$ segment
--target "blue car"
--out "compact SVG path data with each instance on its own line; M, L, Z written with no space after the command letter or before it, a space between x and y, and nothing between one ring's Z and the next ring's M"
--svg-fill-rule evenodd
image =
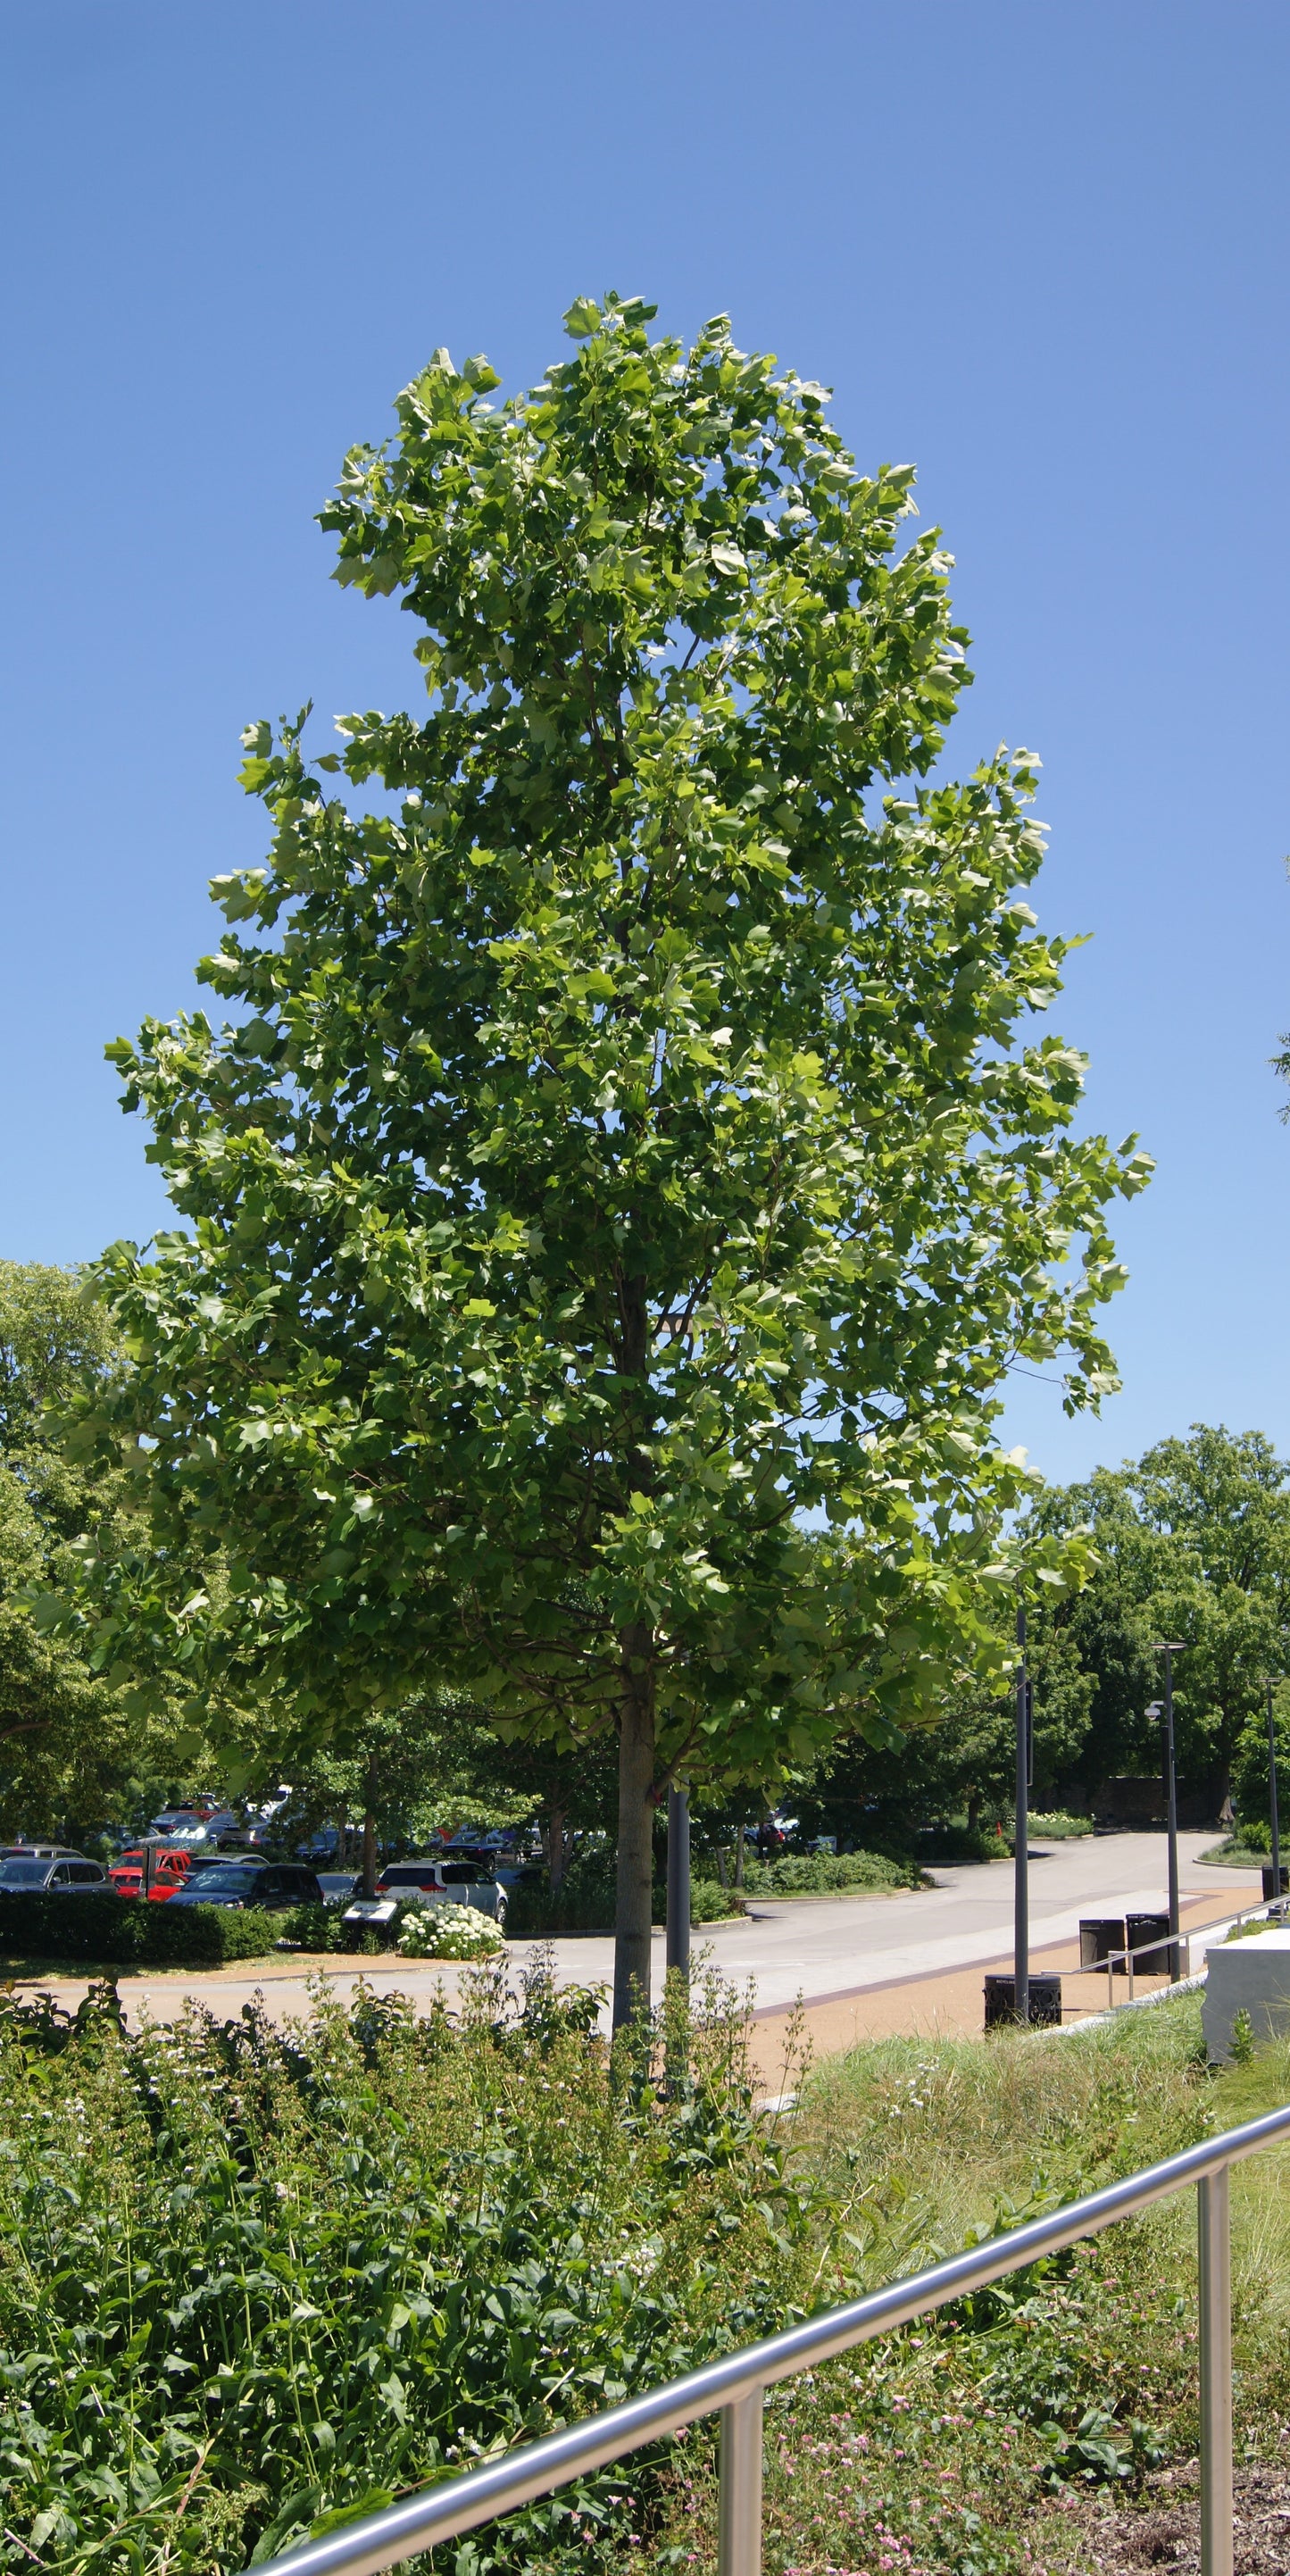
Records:
M284 1910L308 1903L323 1905L324 1895L315 1871L297 1863L270 1864L230 1860L192 1871L186 1883L167 1901L171 1907L206 1905Z

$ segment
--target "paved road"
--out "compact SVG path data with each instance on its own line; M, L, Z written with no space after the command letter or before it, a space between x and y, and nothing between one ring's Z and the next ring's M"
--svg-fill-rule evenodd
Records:
M706 1927L695 1939L722 1973L742 1987L752 1982L755 2006L764 2011L790 2007L799 1994L807 2003L992 1960L1008 1952L1012 1941L1013 1873L1009 1862L938 1869L934 1888L874 1897L784 1901L755 1899L750 1917ZM1035 1949L1076 1936L1080 1915L1164 1909L1166 1847L1163 1833L1128 1833L1032 1847L1030 1882L1031 1940ZM282 1959L254 1969L160 1978L123 1978L121 1989L134 2019L143 2008L160 2020L174 2017L188 1995L222 2015L237 2013L259 1988L275 2018L304 2009L306 1967ZM1258 1878L1201 1863L1198 1855L1216 1839L1212 1832L1179 1836L1181 1895L1230 1896L1233 1912L1258 1898ZM449 1965L371 1962L360 1972L378 1990L396 1988L427 2003L439 1986L454 1995L459 1973ZM612 1943L608 1936L564 1937L553 1943L560 1982L606 1983L612 1974ZM356 1981L356 1969L327 1966L328 1980L347 1993ZM511 1944L512 1973L529 1964L537 1944ZM662 1934L654 1940L654 1991L663 1985ZM58 1980L59 1995L80 1994L83 1983Z

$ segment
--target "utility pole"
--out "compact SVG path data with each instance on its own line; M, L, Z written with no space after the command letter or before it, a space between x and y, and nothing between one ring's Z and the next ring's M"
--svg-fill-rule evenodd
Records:
M1274 1681L1270 1676L1266 1681L1266 1703L1268 1740L1272 1879L1273 1901L1279 1907L1281 1899L1280 1849L1273 1695Z
M1028 1882L1028 1795L1031 1767L1031 1717L1030 1684L1025 1662L1026 1622L1024 1609L1019 1605L1016 1616L1016 1635L1020 1656L1016 1681L1016 1780L1014 1850L1014 2019L1027 2026L1030 2020Z
M1172 1655L1184 1649L1178 1640L1154 1644L1151 1651L1163 1654L1165 1674L1164 1729L1164 1764L1167 1801L1168 1860L1168 1899L1170 1946L1170 1981L1177 1982L1180 1975L1180 1941L1175 1744L1173 1706Z
M673 1783L668 1790L667 1821L667 1895L665 1957L667 1970L676 1969L688 1980L690 1968L690 1823L688 1791Z

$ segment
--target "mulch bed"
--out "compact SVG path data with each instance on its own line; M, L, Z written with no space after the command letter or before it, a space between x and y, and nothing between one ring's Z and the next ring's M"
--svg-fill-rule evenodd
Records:
M1179 2571L1179 2576L1198 2576L1200 2564L1199 2476L1196 2462L1149 2477L1139 2504L1114 2508L1104 2499L1071 2497L1062 2510L1062 2521L1079 2529L1084 2561L1102 2576L1143 2576L1155 2569ZM1239 2467L1235 2473L1235 2576L1290 2576L1290 2465Z

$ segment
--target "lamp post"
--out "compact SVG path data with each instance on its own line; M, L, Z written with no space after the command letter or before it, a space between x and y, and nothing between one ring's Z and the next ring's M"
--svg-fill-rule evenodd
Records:
M1014 2019L1027 2026L1030 2020L1028 1886L1028 1793L1030 1777L1030 1686L1025 1662L1026 1628L1025 1611L1019 1605L1016 1616L1016 1637L1020 1655L1016 1683L1016 1773L1014 1850Z
M1164 1722L1164 1766L1167 1801L1168 1861L1168 1898L1170 1945L1170 1980L1177 1983L1180 1973L1180 1943L1175 1746L1173 1707L1172 1655L1184 1649L1178 1640L1154 1644L1152 1651L1163 1655L1165 1679ZM1160 1712L1160 1702L1152 1703L1155 1714Z
M1280 1868L1280 1850L1273 1695L1275 1682L1269 1676L1266 1681L1266 1703L1268 1739L1272 1881L1273 1903L1279 1907L1282 1891Z
M690 1824L688 1791L673 1783L668 1790L667 1821L667 1895L665 1957L667 1970L676 1969L688 1979L690 1964Z

